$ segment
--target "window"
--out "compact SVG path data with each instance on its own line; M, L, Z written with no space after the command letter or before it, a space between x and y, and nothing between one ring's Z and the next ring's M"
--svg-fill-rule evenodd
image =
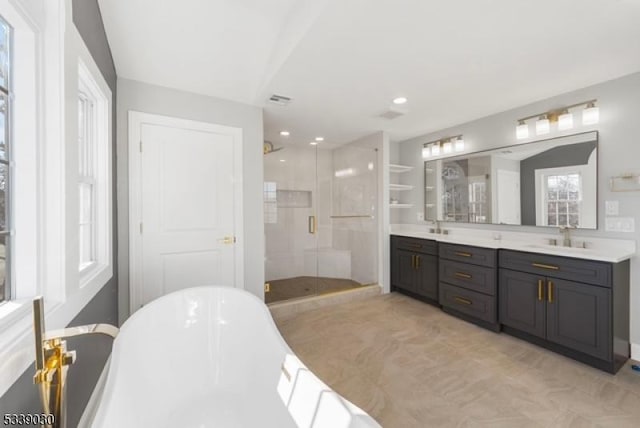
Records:
M546 201L545 205L547 209L546 218L546 224L549 226L567 226L576 227L580 225L581 186L582 188L581 175L577 173L570 173L568 174L548 175L545 179L545 185L546 189L545 193Z
M11 58L11 27L0 17L0 303L10 297L11 286L10 275L10 250L11 238L10 233L12 225L11 216L11 176L12 170L10 165L12 136L10 126L11 118L10 114L11 102L10 82Z
M111 94L99 71L88 66L80 59L78 66L77 118L78 178L78 267L80 278L80 287L98 281L100 277L110 277L111 263L111 193L110 102Z
M486 185L485 181L473 181L469 183L469 222L474 223L487 223L487 216ZM472 180L472 176L468 179Z
M95 224L95 191L96 185L94 152L93 147L95 139L94 103L81 86L78 101L78 132L79 172L79 267L80 272L91 266L95 260L95 239L96 235Z

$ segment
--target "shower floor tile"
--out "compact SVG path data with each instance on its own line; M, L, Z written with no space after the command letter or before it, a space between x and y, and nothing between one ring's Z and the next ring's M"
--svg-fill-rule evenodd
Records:
M299 277L289 278L280 280L268 281L270 285L270 291L265 294L265 304L283 301L291 299L331 293L355 289L364 285L349 279L302 276Z

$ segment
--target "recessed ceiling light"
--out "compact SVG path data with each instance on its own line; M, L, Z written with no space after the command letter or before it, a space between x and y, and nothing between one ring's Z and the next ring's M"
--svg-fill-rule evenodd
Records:
M314 146L318 145L318 142L314 141L310 142L309 144Z
M324 137L317 137L316 136L315 141L320 142L324 141Z
M285 159L281 159L278 161L282 162L286 162L286 160Z
M408 101L406 97L398 97L394 99L393 98L393 103L397 105L405 104Z
M283 136L287 137L288 136L290 135L290 132L285 130L281 131L280 130L280 135Z

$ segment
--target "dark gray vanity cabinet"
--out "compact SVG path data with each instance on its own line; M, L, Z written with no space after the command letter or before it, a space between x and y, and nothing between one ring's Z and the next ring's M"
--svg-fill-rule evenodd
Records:
M391 236L391 288L410 293L433 302L438 300L438 272L437 241L397 236Z
M439 247L439 302L445 311L466 320L495 331L499 331L497 312L497 250L455 244L441 243Z
M629 261L618 263L610 263L505 250L501 250L499 258L499 319L505 331L614 374L629 356Z

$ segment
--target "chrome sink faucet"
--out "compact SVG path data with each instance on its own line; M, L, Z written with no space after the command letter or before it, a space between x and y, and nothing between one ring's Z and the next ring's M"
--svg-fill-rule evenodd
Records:
M560 228L560 232L563 236L563 246L566 247L571 247L571 229L573 229L573 227L569 226L561 226Z

